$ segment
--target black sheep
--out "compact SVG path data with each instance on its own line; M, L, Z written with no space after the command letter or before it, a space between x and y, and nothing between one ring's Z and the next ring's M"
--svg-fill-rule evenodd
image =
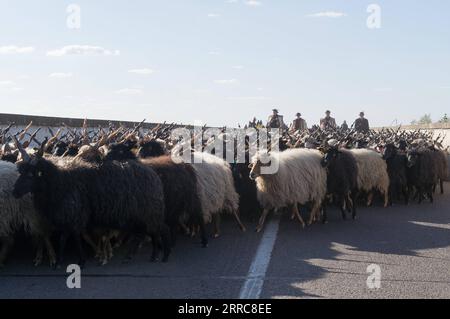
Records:
M9 153L3 154L0 156L0 160L12 163L16 163L18 158L18 153L16 152L14 153Z
M256 182L249 177L251 169L249 167L249 163L235 163L231 165L235 187L240 199L239 204L239 211L242 216L250 220L257 220L260 216L261 212L261 208L257 198L257 191Z
M408 161L408 171L407 169L408 177L408 187L410 191L414 188L419 198L419 204L424 199L424 195L427 195L431 203L433 202L433 189L438 181L438 175L435 161L431 150L420 150L414 149L409 151L407 155Z
M58 157L62 157L67 150L68 149L68 145L66 142L62 141L58 141L53 148L53 155Z
M446 180L448 172L448 168L447 157L445 153L444 152L433 147L431 147L430 150L434 160L440 187L440 193L444 195L444 181Z
M165 202L165 221L170 227L173 241L175 241L176 235L176 231L179 225L199 226L203 247L206 247L208 242L205 230L205 225L201 208L200 200L198 195L196 174L192 166L184 163L174 163L169 156L161 156L153 158L140 159L141 163L154 169L162 180L164 190ZM104 160L108 162L112 160L122 162L134 161L138 160L132 150L134 144L125 143L111 144Z
M140 143L140 146L138 152L138 156L141 158L145 158L162 156L167 154L167 152L164 146L162 140L161 142L157 140L153 140L149 141Z
M46 217L60 233L59 262L61 262L64 254L65 244L70 235L74 236L78 249L80 260L80 265L84 265L85 259L81 241L81 237L89 227L117 229L128 231L139 236L150 235L153 240L153 247L152 260L157 258L161 238L164 251L163 261L167 261L170 253L170 234L164 223L164 198L161 180L151 168L135 163L120 164L116 163L109 163L102 165L94 165L79 160L75 160L65 167L58 166L54 163L38 154L33 160L29 158L18 164L20 176L14 187L14 196L18 198L32 192L36 210Z
M406 154L400 154L396 146L391 143L387 143L383 151L383 158L387 164L387 168L390 181L389 192L389 202L391 206L395 197L396 199L401 192L404 197L406 205L408 204L409 200L408 184L407 173L407 168L408 160Z
M163 183L166 207L166 222L172 230L173 240L175 240L177 225L199 226L203 247L206 247L208 242L205 230L205 224L203 218L202 210L197 188L197 178L194 170L191 165L183 163L178 164L173 162L170 156L163 156L151 159L142 159L142 163L151 167L157 172Z
M352 154L345 150L340 150L336 147L332 147L326 151L322 160L322 166L327 168L327 192L335 197L341 209L343 219L346 219L345 207L352 212L352 218L356 219L356 206L357 184L357 178L358 170L356 161ZM323 221L326 222L326 207L324 211Z

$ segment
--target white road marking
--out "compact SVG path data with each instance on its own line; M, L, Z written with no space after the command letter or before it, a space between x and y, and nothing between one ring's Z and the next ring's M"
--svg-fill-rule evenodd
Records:
M276 240L279 227L279 219L271 220L266 226L260 243L247 275L246 280L241 289L239 299L259 299L263 286L265 277L270 261L272 253Z

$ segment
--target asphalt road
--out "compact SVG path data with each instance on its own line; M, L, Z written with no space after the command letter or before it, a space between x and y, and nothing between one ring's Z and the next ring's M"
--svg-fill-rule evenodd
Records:
M343 221L336 210L329 211L329 223L325 225L317 224L303 230L297 223L289 220L289 216L272 217L263 233L257 234L250 230L243 234L231 219L222 223L222 237L211 241L208 249L201 248L197 239L180 238L168 264L149 263L150 247L143 247L131 264L123 264L119 255L108 265L100 268L92 259L81 272L81 289L67 289L65 269L51 270L46 264L36 268L31 265L31 251L16 251L4 269L0 270L0 298L237 298L241 296L267 298L450 298L450 184L446 183L446 195L437 195L434 206L428 203L405 206L399 205L386 209L379 206L359 209L358 221ZM369 289L367 285L367 267L372 264L378 264L381 276L379 289ZM75 262L77 258L71 257L66 262ZM248 228L254 229L254 224L247 223Z

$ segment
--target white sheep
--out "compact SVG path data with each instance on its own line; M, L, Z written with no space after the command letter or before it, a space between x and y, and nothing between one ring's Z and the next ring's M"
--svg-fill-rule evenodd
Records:
M233 213L241 229L245 232L245 228L239 218L239 196L235 189L232 173L230 166L227 162L220 158L208 153L197 152L193 152L192 156L194 160L193 165L197 177L198 189L200 199L205 223L214 222L215 228L215 237L219 237L219 214L223 212Z
M369 194L367 204L369 207L372 203L373 197L373 191L376 190L380 192L384 199L384 205L386 208L388 204L389 176L387 170L387 165L380 154L374 151L366 149L353 149L349 151L355 158L358 168L358 190Z
M327 188L327 177L326 170L322 167L321 162L322 156L320 152L316 150L300 149L291 149L280 153L276 152L271 153L263 152L258 152L252 159L250 177L256 180L258 200L263 208L263 212L256 230L259 232L262 230L265 220L270 210L276 210L288 207L304 228L305 224L298 210L297 204L304 204L308 202L312 202L312 209L308 224L311 224L319 215L321 206L326 194ZM278 171L272 174L262 174L261 168L269 165L274 167L278 166Z
M2 242L2 248L0 252L0 267L4 263L10 250L14 243L14 236L16 232L23 229L27 234L31 235L37 245L37 253L33 263L37 266L42 262L44 243L52 266L56 264L56 256L49 237L49 226L35 210L31 196L26 196L22 199L15 199L12 194L14 185L19 176L16 165L5 161L0 161L0 238Z

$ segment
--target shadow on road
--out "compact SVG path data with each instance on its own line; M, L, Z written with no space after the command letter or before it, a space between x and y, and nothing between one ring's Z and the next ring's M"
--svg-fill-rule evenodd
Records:
M437 263L436 267L440 269L442 263L446 263L442 268L443 283L450 283L450 274L444 268L450 266L449 250L444 249L450 247L450 184L446 183L447 195L438 195L434 204L424 203L420 205L414 203L408 206L398 205L385 209L381 207L359 208L358 221L342 221L339 211L332 209L329 213L329 223L325 225L316 224L304 230L296 223L289 220L288 216L282 216L280 230L265 284L262 297L269 298L311 298L350 296L357 290L361 293L360 297L371 296L367 289L366 282L368 274L366 270L367 266L373 263L380 265L390 279L403 278L418 278L428 276L433 263ZM421 273L408 274L408 269Z

